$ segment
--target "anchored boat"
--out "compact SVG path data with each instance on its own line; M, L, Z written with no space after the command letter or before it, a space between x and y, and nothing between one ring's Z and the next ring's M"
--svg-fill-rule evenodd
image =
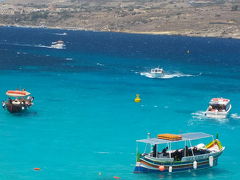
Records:
M229 99L221 98L212 98L209 103L208 109L206 110L205 115L210 118L226 118L230 111L232 106L231 107L230 101Z
M25 90L10 90L6 92L6 95L9 97L8 100L2 102L2 104L3 108L8 110L9 112L13 113L20 112L26 110L33 105L33 103L34 97L30 96L30 93Z
M156 138L152 138L148 137L147 139L137 140L137 151L136 166L134 172L136 173L140 173L157 172L162 173L167 172L171 173L174 172L194 170L199 169L212 167L217 165L218 158L226 148L221 145L221 143L218 139L214 139L212 135L204 133L198 132L196 133L189 133L176 135L172 134L161 134ZM193 146L194 141L198 141L205 138L211 138L211 142L206 145L202 143ZM139 143L145 143L145 153L139 153L138 151ZM172 147L176 146L176 148Z

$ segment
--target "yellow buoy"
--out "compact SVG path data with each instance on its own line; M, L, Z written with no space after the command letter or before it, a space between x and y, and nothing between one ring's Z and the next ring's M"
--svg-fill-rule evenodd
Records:
M133 100L137 103L141 102L141 100L139 96L141 95L137 94L136 93L136 98Z

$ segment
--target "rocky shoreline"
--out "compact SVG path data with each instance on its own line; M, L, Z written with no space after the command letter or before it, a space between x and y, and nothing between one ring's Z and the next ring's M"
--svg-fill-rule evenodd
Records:
M207 37L240 38L240 4L229 0L201 0L203 1L173 0L145 1L127 0L121 2L113 0L94 0L90 1L84 0L57 0L46 0L42 3L35 0L6 0L0 3L0 25L5 26L35 27L76 30L118 32L144 34L179 35L188 36Z

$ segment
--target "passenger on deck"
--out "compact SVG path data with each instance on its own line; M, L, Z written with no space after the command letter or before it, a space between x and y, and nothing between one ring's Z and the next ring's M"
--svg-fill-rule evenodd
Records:
M214 108L210 105L208 109L210 111L214 110L212 109Z
M162 152L163 156L167 156L167 153L168 147L167 147L163 149Z
M184 151L184 156L189 156L188 147L189 146L185 146Z
M153 147L153 157L157 157L157 146L156 143Z

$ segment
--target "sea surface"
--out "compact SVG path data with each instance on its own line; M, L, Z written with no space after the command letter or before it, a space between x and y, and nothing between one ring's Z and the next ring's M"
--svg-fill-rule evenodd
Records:
M145 35L119 33L55 30L7 27L0 27L0 96L2 100L6 99L5 91L25 88L35 97L34 106L26 112L21 114L12 114L2 109L0 113L0 180L107 180L119 178L126 180L142 180L165 179L190 180L221 179L239 179L240 175L240 147L239 143L240 127L240 40L230 39L206 38L175 36ZM219 159L218 166L205 170L174 174L133 174L135 164L136 140L146 138L148 132L153 137L161 133L186 133L188 132L206 132L214 135L219 134L219 138L226 149ZM225 119L208 119L203 116L209 101L212 97L223 97L231 99L232 109L229 117ZM163 67L167 74L161 78L152 78L149 73L150 68ZM51 48L51 43L62 39L66 45L65 49L57 49ZM134 103L135 94L140 94L141 103ZM40 167L39 171L33 170Z

